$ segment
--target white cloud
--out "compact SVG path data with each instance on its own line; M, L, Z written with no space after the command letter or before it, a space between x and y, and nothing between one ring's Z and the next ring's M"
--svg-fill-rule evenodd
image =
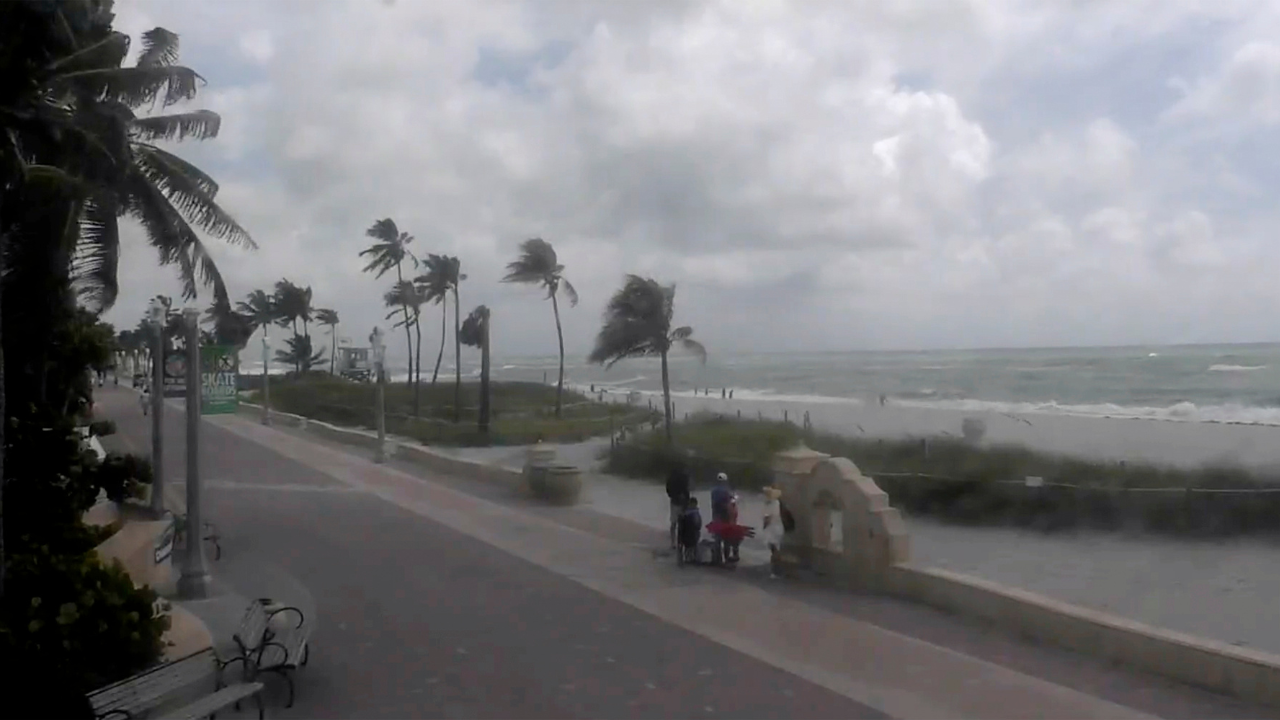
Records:
M1255 177L1196 130L1155 122L1162 112L1209 123L1274 122L1272 50L1247 36L1272 22L1266 3L1212 3L1193 0L1064 3L1034 0L869 3L704 1L396 3L338 0L307 4L193 4L120 0L116 11L131 30L159 22L180 33L211 83L204 104L224 114L224 138L185 152L224 181L223 201L260 241L258 253L216 250L237 295L285 276L314 286L317 299L361 328L381 321L381 283L360 273L364 228L388 215L416 237L415 250L459 254L470 277L463 289L463 304L488 303L502 319L504 350L550 353L546 313L534 291L497 283L518 242L536 234L555 243L584 303L565 317L569 348L586 349L605 301L626 271L680 283L679 312L713 348L771 347L771 340L824 347L1059 344L1188 339L1188 328L1168 320L1194 272L1199 301L1237 315L1240 292L1260 306L1280 302L1274 283L1240 279L1264 274L1269 213ZM1126 75L1126 53L1150 51L1208 26L1228 52L1196 70L1184 96L1155 109L1116 100L1163 87L1172 74ZM172 280L131 235L116 320L131 325L144 299ZM1038 81L1082 100L1072 120L1037 106ZM1263 324L1248 317L1203 328L1203 339L1250 340ZM1243 200L1228 216L1212 199L1221 191ZM1001 115L1015 117L1031 134L1002 133ZM1115 82L1101 94L1071 81Z

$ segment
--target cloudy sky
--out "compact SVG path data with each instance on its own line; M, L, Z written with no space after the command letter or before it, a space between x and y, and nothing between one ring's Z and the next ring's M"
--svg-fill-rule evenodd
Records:
M464 310L484 302L494 310L495 353L554 353L552 310L536 291L497 283L520 240L538 235L554 243L583 302L564 314L569 352L588 351L605 301L627 271L678 284L677 313L713 351L888 349L1259 341L1280 337L1276 184L1280 177L1280 5L1262 0L653 0L637 1L369 0L117 0L118 27L134 35L158 24L182 35L183 60L209 80L195 104L223 115L221 137L179 149L222 182L220 200L255 236L257 252L215 248L234 296L285 278L313 286L317 305L338 309L348 336L361 339L383 318L379 297L388 283L360 273L367 226L387 216L416 237L414 251L458 254L468 277L461 292ZM108 319L132 327L150 296L178 286L133 230L121 267L123 293Z

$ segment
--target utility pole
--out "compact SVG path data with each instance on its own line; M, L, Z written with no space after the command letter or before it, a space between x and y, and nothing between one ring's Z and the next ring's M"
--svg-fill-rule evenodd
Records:
M375 456L375 462L382 463L387 462L386 449L385 404L385 378L384 367L386 350L381 328L375 327L370 337L376 376L376 392L375 409L378 444Z
M164 400L163 396L165 348L164 333L167 316L167 308L157 298L152 300L149 309L150 320L155 330L151 355L151 414L152 448L151 459L153 474L151 493L151 509L157 519L165 515L165 496L163 444L163 422Z
M178 584L179 595L185 599L201 599L208 596L210 580L203 548L203 525L201 511L201 486L199 474L199 450L202 404L202 367L200 346L199 309L187 308L183 312L187 327L186 410L187 467L186 498L187 513L186 526L186 554Z

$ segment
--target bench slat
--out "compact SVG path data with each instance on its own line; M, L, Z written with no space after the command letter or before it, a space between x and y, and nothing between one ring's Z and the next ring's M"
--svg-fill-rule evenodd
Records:
M122 710L134 715L141 714L155 707L172 694L203 679L216 677L215 655L211 647L175 661L160 665L86 695L96 714L100 716L116 710Z
M223 689L163 716L163 720L196 720L207 717L237 702L261 692L264 687L263 683L254 682L234 685Z

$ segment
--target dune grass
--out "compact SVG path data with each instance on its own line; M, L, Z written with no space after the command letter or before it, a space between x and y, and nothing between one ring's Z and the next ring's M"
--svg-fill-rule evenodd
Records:
M973 525L1013 525L1051 530L1092 529L1161 532L1185 535L1220 536L1245 533L1273 533L1280 530L1280 478L1265 477L1238 467L1179 468L1145 463L1097 461L1033 451L1022 446L971 444L953 437L919 437L890 440L848 437L806 430L784 422L735 419L701 413L675 425L675 451L667 447L660 432L645 431L634 436L611 453L606 467L615 474L655 478L663 476L675 456L683 457L699 481L705 482L719 471L728 472L738 488L755 489L772 482L771 461L774 454L802 442L815 450L850 459L890 495L891 504L909 514ZM1027 477L1041 478L1041 486L1028 486Z
M491 383L491 418L489 435L482 435L477 428L479 383L463 383L461 422L454 423L454 383L422 384L419 416L413 416L413 388L405 383L391 383L386 388L386 420L388 433L418 440L424 444L454 446L517 445L538 442L576 442L599 436L608 436L611 430L652 422L654 416L649 410L626 405L596 402L576 392L565 390L562 418L554 418L555 387L534 383ZM374 428L376 385L351 382L322 373L313 373L302 378L272 380L270 395L272 409L345 426ZM261 393L256 391L250 394L250 402L261 402Z

